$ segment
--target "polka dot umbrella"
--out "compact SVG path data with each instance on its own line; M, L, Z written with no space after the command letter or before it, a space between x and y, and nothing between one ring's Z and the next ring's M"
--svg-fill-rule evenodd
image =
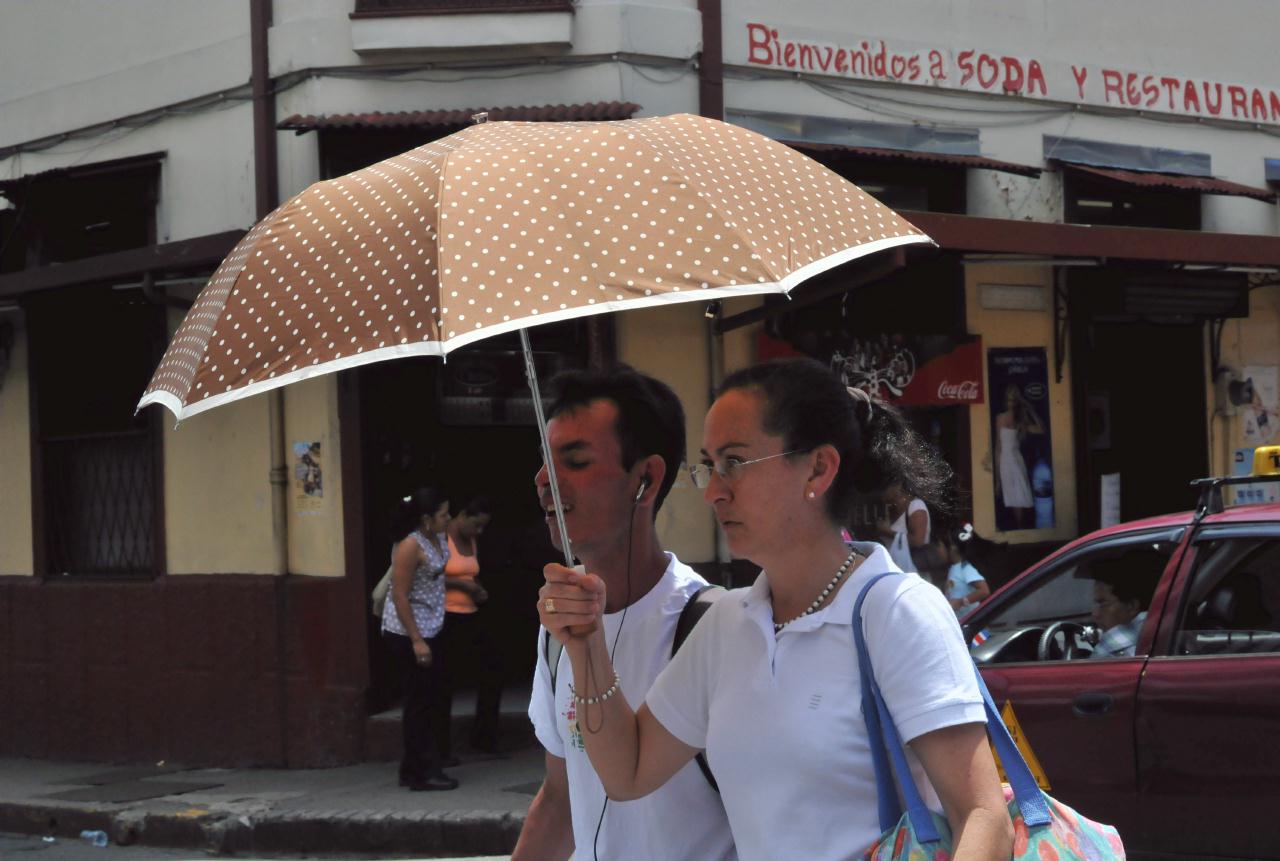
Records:
M707 301L749 294L782 293L831 267L887 248L931 241L923 233L847 181L783 144L733 125L689 114L610 122L483 122L362 170L310 186L252 228L217 269L174 336L138 406L161 403L180 420L226 403L321 374L402 356L439 355L492 335L581 316L686 301Z

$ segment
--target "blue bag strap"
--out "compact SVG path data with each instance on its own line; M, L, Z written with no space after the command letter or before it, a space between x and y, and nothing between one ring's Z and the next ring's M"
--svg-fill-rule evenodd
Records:
M935 842L940 839L931 814L921 797L910 772L902 742L874 677L862 625L862 606L871 587L892 572L886 572L871 579L863 588L855 604L853 615L854 638L860 667L864 712L876 778L880 824L883 831L895 826L901 815L894 778L904 797L913 829L921 842ZM1000 758L1023 817L1028 827L1048 824L1050 817L1047 801L1007 729L978 669L974 666L977 683L983 696L987 733ZM886 758L892 762L892 775Z
M981 674L975 664L974 668L978 686L983 696L987 719L987 733L1000 759L1024 820L1029 827L1049 824L1051 817L1047 800L1025 760L1005 725Z
M940 838L930 813L919 794L909 768L901 741L873 675L870 658L861 622L863 605L871 587L894 572L886 572L872 578L861 590L854 607L852 625L859 666L862 691L862 709L867 728L877 786L878 812L882 832L894 827L902 816L897 787L902 791L915 835L922 842L937 842Z

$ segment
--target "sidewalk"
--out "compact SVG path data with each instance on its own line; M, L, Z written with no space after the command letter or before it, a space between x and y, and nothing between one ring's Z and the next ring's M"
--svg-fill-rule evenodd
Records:
M272 853L370 853L421 857L510 854L529 805L543 778L543 751L529 733L507 742L501 754L487 754L458 749L462 764L449 772L461 782L459 789L448 792L411 792L398 786L395 762L370 762L335 769L190 769L170 765L130 766L0 759L0 831L73 837L85 829L103 829L114 843L198 849L219 854Z

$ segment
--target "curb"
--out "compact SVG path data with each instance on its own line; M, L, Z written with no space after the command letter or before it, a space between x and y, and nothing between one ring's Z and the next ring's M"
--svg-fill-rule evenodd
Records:
M110 811L28 804L0 803L0 832L76 838L82 830L104 830L115 844L201 850L220 856L245 852L334 854L339 853L373 853L429 856L503 855L512 853L523 823L523 815L482 810L430 812L419 815L378 814L344 811L309 811L253 816L211 812L198 814L142 814L135 811Z

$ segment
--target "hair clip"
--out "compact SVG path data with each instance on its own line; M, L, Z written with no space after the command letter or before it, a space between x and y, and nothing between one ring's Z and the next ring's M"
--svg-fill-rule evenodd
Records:
M957 541L966 542L972 538L974 534L974 526L970 523L965 523L957 533Z

